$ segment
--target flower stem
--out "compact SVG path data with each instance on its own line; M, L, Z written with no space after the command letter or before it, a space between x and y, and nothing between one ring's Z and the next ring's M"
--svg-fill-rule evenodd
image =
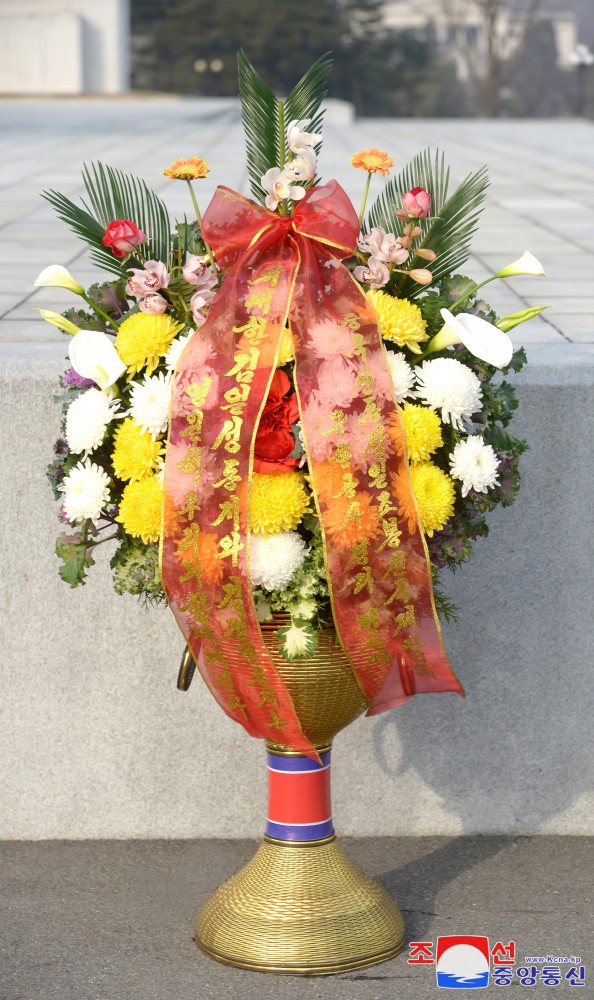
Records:
M119 327L108 313L101 308L90 298L84 293L82 296L87 303L96 313L104 318L110 325L114 327L116 331L119 331Z
M211 265L214 271L218 270L213 253L209 245L206 241L202 232L202 218L199 207L191 181L187 180L186 182L188 185L197 220L200 226L201 236Z
M361 207L359 214L359 223L360 227L362 226L363 218L365 210L370 187L371 176L371 172L368 172Z
M87 549L95 547L106 542L117 538L118 534L117 533L92 542L88 542Z
M285 136L285 115L284 102L278 99L278 146L279 166L281 171L285 169L287 155L286 151ZM279 205L279 213L283 215L289 215L289 207L288 200L283 200Z

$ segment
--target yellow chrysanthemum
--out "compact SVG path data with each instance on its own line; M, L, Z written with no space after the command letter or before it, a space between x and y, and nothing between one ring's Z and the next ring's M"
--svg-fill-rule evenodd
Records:
M254 474L252 483L251 496L250 523L251 531L265 536L295 529L302 519L303 515L309 508L309 498L304 488L303 477L300 473L288 472L289 473Z
M159 440L154 441L150 433L143 430L131 417L127 417L120 425L114 435L114 450L112 456L112 461L115 474L119 479L136 481L152 474L163 454L163 443Z
M281 336L277 366L280 367L294 360L295 355L293 339L293 336L289 328L285 328Z
M115 342L116 349L122 361L127 367L128 373L133 374L138 372L146 366L147 375L151 375L160 362L161 357L165 355L174 338L183 328L183 324L175 321L168 314L152 315L139 312L131 315L120 326Z
M407 403L403 406L402 417L409 459L413 462L424 462L443 444L441 429L441 420L436 412L424 406Z
M415 353L422 354L419 344L427 340L426 323L419 308L414 304L405 299L398 299L380 290L369 290L366 295L376 312L380 333L385 340L394 340L399 347L407 347Z
M378 173L382 175L387 175L394 164L393 160L386 151L375 148L370 148L356 152L351 159L351 163L353 167L364 170L369 173Z
M426 534L431 537L435 531L440 530L453 514L455 493L454 484L451 478L431 462L411 463L410 471L412 488L415 496L422 525Z
M163 486L160 480L155 476L148 476L140 480L128 483L123 492L118 515L115 519L123 525L125 531L132 536L141 538L145 544L158 541L161 528L161 513L163 498Z
M173 179L190 180L206 178L210 168L206 161L198 157L180 158L173 162L163 173L167 176Z

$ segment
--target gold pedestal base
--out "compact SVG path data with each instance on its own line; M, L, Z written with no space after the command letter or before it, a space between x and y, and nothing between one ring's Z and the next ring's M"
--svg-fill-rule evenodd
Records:
M276 841L267 837L249 863L214 892L201 911L196 926L195 942L209 956L222 962L247 969L298 975L330 974L368 966L392 958L404 945L404 922L399 910L387 892L359 869L344 855L335 838L304 844Z

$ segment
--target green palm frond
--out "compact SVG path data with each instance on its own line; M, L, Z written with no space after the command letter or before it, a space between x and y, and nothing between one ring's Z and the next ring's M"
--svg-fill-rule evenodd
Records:
M379 226L388 231L394 231L396 210L401 208L402 195L413 187L423 187L432 194L432 219L418 221L423 231L422 245L437 253L436 260L429 263L417 257L413 265L430 269L436 281L455 272L467 259L470 253L471 240L476 229L489 181L486 166L468 175L449 197L449 169L445 165L444 155L437 150L433 158L431 150L425 150L419 154L393 179L388 183L371 208L366 224L367 231L374 226ZM410 298L421 293L424 289L406 277L399 288L399 293Z
M278 164L279 154L279 110L277 98L251 64L241 49L238 54L238 72L239 94L241 100L242 118L246 140L247 164L253 198L262 204L265 196L259 180L267 170Z
M167 209L163 201L149 189L145 181L100 162L83 167L83 179L90 203L97 219L106 226L114 219L128 218L147 234L152 258L167 263L170 241L170 223Z
M122 262L114 257L112 253L105 248L101 242L105 229L88 212L60 193L52 190L43 192L42 197L51 204L60 220L66 223L76 236L88 244L91 249L90 254L91 260L102 268L121 277L123 273Z
M324 110L321 105L327 94L326 84L332 69L333 64L330 54L326 53L317 60L313 64L291 92L284 102L284 111L285 125L296 120L305 120L309 122L307 132L320 132L323 124ZM316 148L317 153L321 143Z
M284 164L286 158L285 129L290 121L304 119L309 122L308 131L320 131L323 120L322 102L326 94L326 83L332 67L332 62L328 54L320 57L310 68L285 100L278 99L259 75L241 49L238 55L239 94L242 108L242 118L246 139L247 162L251 191L254 199L262 203L265 196L261 186L261 178L270 168Z
M67 223L76 235L90 246L90 259L100 267L121 276L130 265L130 261L122 263L101 242L107 225L115 219L131 219L149 238L146 247L153 259L167 262L170 245L170 227L168 213L165 205L148 187L144 181L99 162L83 168L83 179L89 204L84 201L82 208L60 193L50 190L42 195L52 206L61 220Z

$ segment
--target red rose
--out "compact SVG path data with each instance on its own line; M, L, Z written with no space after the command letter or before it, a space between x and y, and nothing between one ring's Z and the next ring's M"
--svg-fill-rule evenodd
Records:
M107 227L101 242L106 246L111 249L115 257L119 258L123 258L129 254L134 248L134 247L143 243L148 239L147 235L132 222L126 219L112 221Z
M273 378L256 436L255 449L254 470L259 473L284 472L294 469L298 460L290 457L295 445L290 425L300 418L295 394L291 391L290 381L285 373L278 369Z

